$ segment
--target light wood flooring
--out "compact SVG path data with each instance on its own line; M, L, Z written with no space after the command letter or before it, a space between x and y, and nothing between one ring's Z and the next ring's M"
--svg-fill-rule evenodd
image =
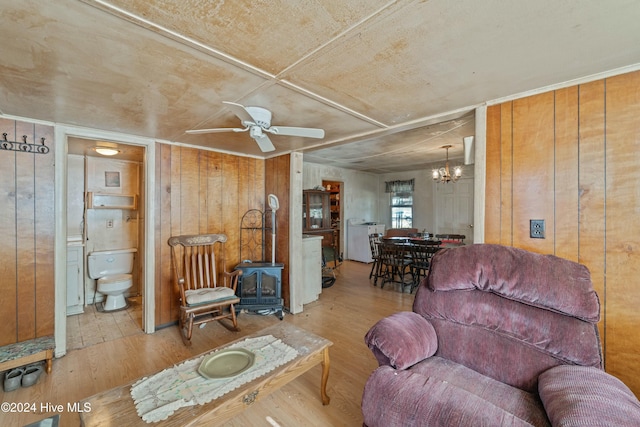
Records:
M362 426L362 418L360 406L363 388L368 376L377 366L375 359L364 343L364 335L376 321L395 312L411 310L414 295L400 292L389 285L382 289L373 286L368 279L370 265L346 261L339 267L336 282L331 288L324 289L318 301L305 305L302 314L286 315L283 321L291 323L327 338L335 344L330 348L331 365L327 391L331 399L329 406L323 406L320 399L320 366L316 367L274 393L251 405L242 414L221 425L226 427L321 426ZM41 404L63 405L65 409L61 413L61 426L79 426L79 414L66 411L66 406L92 395L130 382L142 376L148 375L225 343L260 330L279 321L276 316L264 316L244 313L239 316L240 332L230 332L221 325L213 323L194 331L192 348L183 346L177 327L169 327L152 334L136 334L115 339L68 352L66 356L54 361L51 375L43 374L36 385L7 393L0 392L3 401L36 404L37 413L10 414L0 411L0 425L8 427L25 425L54 414L40 411Z

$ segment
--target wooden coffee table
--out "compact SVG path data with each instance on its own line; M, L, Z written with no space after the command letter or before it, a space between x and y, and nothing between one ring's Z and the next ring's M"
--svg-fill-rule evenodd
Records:
M218 348L222 349L244 339L268 335L272 335L298 351L298 355L295 359L252 381L206 404L180 408L166 420L148 424L154 426L217 425L233 417L253 403L268 395L293 380L318 364L322 364L322 374L320 384L320 396L323 404L328 406L330 399L326 392L326 386L329 373L329 348L333 342L288 323L282 322L250 335L243 337ZM137 413L130 391L136 381L92 396L82 401L81 406L90 404L91 412L81 412L80 417L83 426L122 426L147 425ZM205 353L210 353L213 349Z

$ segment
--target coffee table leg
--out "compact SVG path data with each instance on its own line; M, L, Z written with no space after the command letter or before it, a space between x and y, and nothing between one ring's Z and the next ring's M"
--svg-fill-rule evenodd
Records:
M329 374L330 364L329 353L329 349L328 347L323 350L322 370L321 389L321 393L322 401L323 405L328 405L330 402L330 397L327 395L326 390L327 382Z

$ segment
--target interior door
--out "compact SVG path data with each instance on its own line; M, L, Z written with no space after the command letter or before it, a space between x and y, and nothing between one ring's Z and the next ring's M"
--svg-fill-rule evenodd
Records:
M436 234L461 234L466 236L465 243L469 244L473 243L473 198L474 180L471 178L462 178L455 183L448 183L446 184L436 183L435 195L436 211Z

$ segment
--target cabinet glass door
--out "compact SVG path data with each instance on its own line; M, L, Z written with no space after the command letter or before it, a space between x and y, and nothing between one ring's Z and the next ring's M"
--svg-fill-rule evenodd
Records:
M309 200L308 198L309 208L309 222L310 228L322 228L323 224L323 202L321 194L309 194Z

